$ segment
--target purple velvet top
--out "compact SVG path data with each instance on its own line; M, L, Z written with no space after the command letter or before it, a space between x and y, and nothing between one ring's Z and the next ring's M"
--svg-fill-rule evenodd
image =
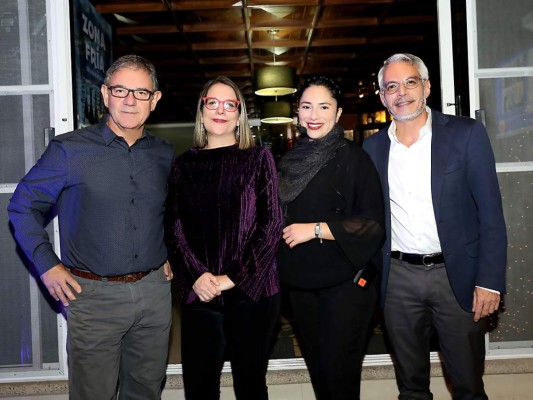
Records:
M234 146L203 150L194 147L176 158L173 164L170 178L166 220L166 241L169 253L169 258L175 274L179 289L186 303L200 301L191 287L205 271L217 275L227 274L236 286L215 299L215 303L223 303L233 298L255 301L279 292L279 283L275 257L282 230L282 215L278 198L277 175L272 155L269 150L259 147L242 150Z

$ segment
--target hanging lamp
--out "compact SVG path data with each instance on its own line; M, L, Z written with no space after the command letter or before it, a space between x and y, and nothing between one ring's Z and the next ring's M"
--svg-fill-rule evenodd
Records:
M263 103L261 115L261 122L271 124L285 124L293 122L293 117L292 106L290 102L286 101L269 101L264 103Z
M256 90L254 94L261 96L281 96L291 94L296 92L296 77L295 68L288 66L266 66L268 67L263 67L256 70L255 83Z
M261 96L282 96L294 93L297 91L296 86L296 73L294 68L289 66L280 66L276 65L276 58L275 35L280 31L276 29L271 29L267 31L271 35L272 41L272 51L273 59L272 66L268 66L257 69L255 75L255 94Z

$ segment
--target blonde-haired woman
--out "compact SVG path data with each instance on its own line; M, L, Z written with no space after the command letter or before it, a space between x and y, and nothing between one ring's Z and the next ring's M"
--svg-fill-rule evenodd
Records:
M282 219L277 190L277 175L272 155L267 149L255 146L248 123L243 96L234 82L225 77L217 77L205 85L199 97L193 147L175 159L171 173L166 221L166 233L169 256L183 300L182 315L182 358L185 395L188 400L202 400L219 399L221 371L225 358L231 361L236 399L268 399L265 378L272 334L280 307L279 282L276 267L275 255L282 228Z

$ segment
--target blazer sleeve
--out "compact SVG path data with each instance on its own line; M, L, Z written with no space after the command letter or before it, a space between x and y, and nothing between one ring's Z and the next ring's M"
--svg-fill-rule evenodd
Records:
M470 139L467 145L467 181L478 211L477 217L479 225L479 257L478 274L476 278L476 286L497 290L503 293L505 289L505 274L507 259L507 242L506 227L503 212L501 195L495 167L495 159L487 133L483 125L478 122L475 122Z

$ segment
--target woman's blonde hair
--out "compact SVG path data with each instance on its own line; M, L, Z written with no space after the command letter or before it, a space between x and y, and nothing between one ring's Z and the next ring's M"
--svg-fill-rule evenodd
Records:
M235 135L239 149L246 149L255 145L249 125L244 97L236 84L230 79L224 76L220 76L207 82L204 86L200 94L197 105L196 120L193 141L193 145L196 147L202 148L206 147L208 143L207 134L203 125L202 113L204 105L203 100L210 88L216 84L225 84L233 89L240 104L237 111L239 114Z

